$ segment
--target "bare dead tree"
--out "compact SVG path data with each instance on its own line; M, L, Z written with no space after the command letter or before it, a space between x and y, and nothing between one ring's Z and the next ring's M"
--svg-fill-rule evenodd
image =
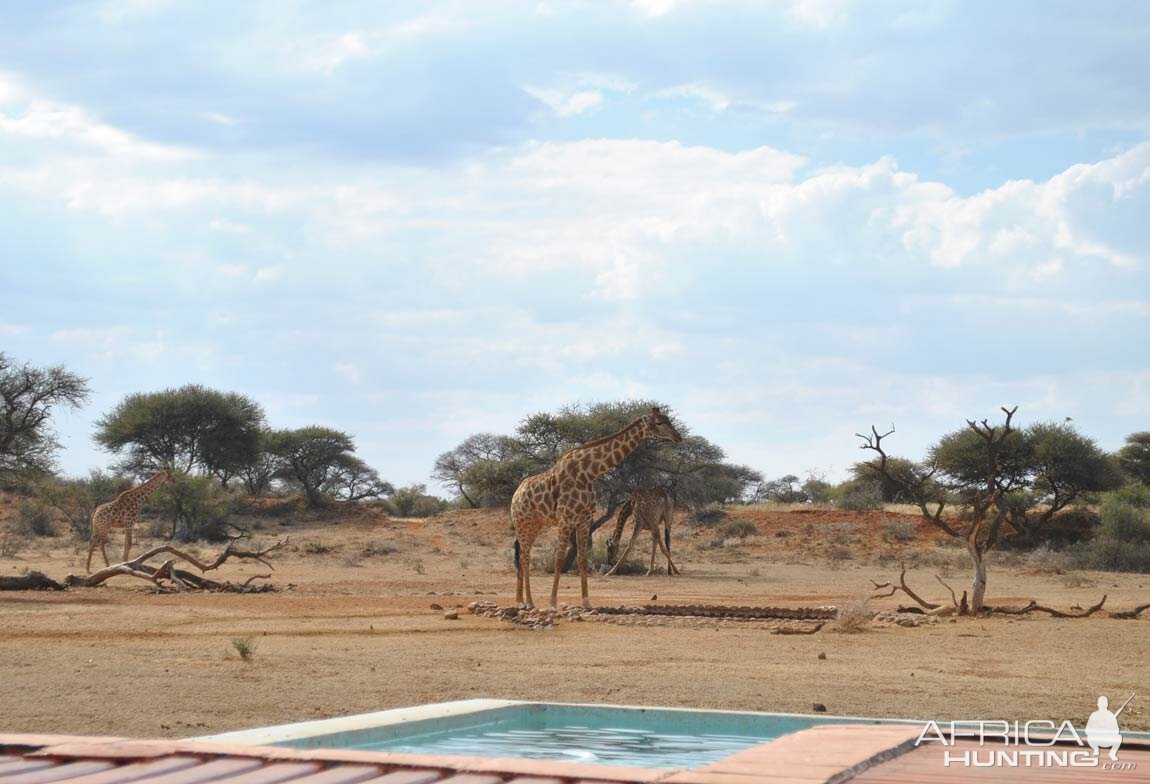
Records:
M882 444L883 439L894 433L894 427L882 434L872 425L870 434L855 434L862 440L861 449L875 452L878 457L865 464L877 475L900 486L919 509L923 519L948 535L963 542L972 561L973 575L969 606L970 611L977 613L983 610L987 578L986 556L1000 541L1006 511L1000 502L1003 490L999 480L999 452L1003 443L1013 430L1012 420L1016 407L1009 409L1002 407L1006 421L1000 426L991 426L985 418L979 423L967 419L967 426L983 440L985 453L985 486L977 490L969 500L966 512L958 521L943 519L943 512L947 504L946 494L933 480L939 470L936 464L924 470L910 469L904 472L890 471L890 460ZM899 589L906 590L905 581Z

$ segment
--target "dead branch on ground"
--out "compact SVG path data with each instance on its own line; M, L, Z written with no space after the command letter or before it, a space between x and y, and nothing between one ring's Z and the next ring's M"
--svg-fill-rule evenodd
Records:
M50 578L38 571L32 571L24 575L14 577L10 576L0 576L0 591L15 590L65 590L66 586Z
M271 574L250 576L243 584L213 580L202 576L203 572L213 571L229 560L256 561L274 570L274 566L267 560L270 554L289 544L286 538L260 550L243 550L236 547L237 540L232 541L211 561L204 561L171 545L162 545L151 549L131 560L112 565L86 576L67 575L63 584L70 587L95 587L116 576L128 576L151 582L161 593L188 590L200 590L218 592L253 593L274 590L272 585L252 585L253 580L270 578ZM200 570L200 574L177 568L177 558ZM145 562L163 554L173 555L156 567Z
M1080 612L1063 611L1037 604L1034 600L1030 600L1025 606L1018 608L987 606L986 610L992 614L1015 615L1023 615L1032 612L1044 612L1055 618L1083 618L1091 616L1102 608L1108 596L1104 595L1098 603ZM1112 618L1115 613L1111 613Z
M1122 619L1131 619L1138 618L1140 614L1150 608L1150 604L1145 604L1134 607L1133 609L1126 611L1113 611L1109 613L1110 617Z

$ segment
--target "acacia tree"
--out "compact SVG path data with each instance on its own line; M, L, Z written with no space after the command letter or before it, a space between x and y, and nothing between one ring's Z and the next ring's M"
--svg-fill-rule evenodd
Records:
M17 365L0 351L0 482L9 482L52 471L59 444L49 421L54 408L62 407L74 409L86 402L90 394L87 380L67 371L61 366L38 368L29 364Z
M877 453L874 459L861 464L877 478L901 487L906 498L919 508L923 519L964 544L971 559L973 575L969 603L971 613L984 610L987 575L987 556L1009 533L1030 537L1051 520L1054 514L1086 494L1112 488L1120 480L1111 462L1092 440L1083 436L1068 425L1039 423L1021 431L1012 424L1017 407L1002 410L1006 416L1001 426L967 420L967 428L944 435L929 451L927 466L897 460L886 453L882 440L894 432L879 433L872 425L870 434L855 434L864 441L859 448ZM960 513L954 517L943 517L944 510L952 501Z
M356 455L344 454L336 460L335 469L325 488L335 497L347 501L355 501L395 494L395 487L382 479L377 471Z
M566 406L555 413L541 412L524 417L512 436L476 434L436 460L435 479L460 488L460 495L470 503L487 506L507 505L523 478L550 468L566 451L588 441L612 434L657 406L664 411L669 408L657 401L641 400ZM724 463L724 450L701 437L688 435L686 427L671 414L676 427L685 437L681 443L648 442L639 446L624 461L596 480L596 496L603 513L590 522L592 533L613 517L633 489L662 487L670 491L678 505L697 506L714 502L723 503L740 498L763 477L748 467ZM564 568L570 568L576 555L575 532L571 534Z
M973 573L970 604L971 611L978 612L983 608L987 578L986 569L986 554L997 545L1005 515L998 502L1003 490L998 486L999 456L1003 443L1013 431L1011 421L1017 407L1008 410L1003 408L1007 418L1001 427L990 426L985 419L981 424L968 420L967 425L983 445L984 486L971 485L966 499L967 513L958 521L944 519L942 515L948 500L944 487L935 479L940 467L936 461L928 468L912 466L901 472L892 472L889 458L882 445L882 440L893 433L894 429L881 434L872 426L870 435L855 434L864 441L860 448L876 452L878 457L867 464L877 476L900 485L914 504L918 506L924 519L950 536L963 541L971 558ZM943 439L960 437L960 433L953 433Z
M128 396L98 421L94 440L105 449L121 456L121 468L132 473L141 474L168 467L185 472L199 471L215 477L223 486L258 457L264 414L258 403L241 394L219 392L194 383L179 388L150 393L136 393Z
M493 505L495 498L501 498L504 494L500 486L503 482L494 477L491 467L506 464L515 450L515 446L510 438L489 433L480 433L469 436L457 447L440 455L435 462L431 477L454 489L471 508ZM506 473L517 475L518 469Z
M567 406L555 413L541 412L524 417L513 435L475 434L436 460L434 478L458 489L461 497L471 505L495 506L508 504L517 486L527 476L548 469L568 450L588 441L614 433L654 407L667 408L656 401L626 401ZM595 483L599 502L612 516L631 490L643 487L664 487L672 491L678 504L694 505L738 499L762 477L749 468L725 463L722 449L699 436L686 436L682 442L674 445L655 442L643 444ZM676 427L685 433L686 428L676 420ZM596 528L603 523L598 518L592 525Z
M355 455L354 439L348 434L328 427L311 426L297 429L271 431L267 436L266 449L277 461L275 477L301 489L310 507L320 506L327 497L355 500L389 494L395 490L390 484L381 480L376 472Z
M1125 437L1126 444L1117 452L1117 457L1121 470L1133 480L1150 487L1150 432L1138 432Z

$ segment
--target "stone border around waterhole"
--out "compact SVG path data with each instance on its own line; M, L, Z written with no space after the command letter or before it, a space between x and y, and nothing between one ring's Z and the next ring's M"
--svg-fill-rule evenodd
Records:
M551 630L564 621L593 622L642 627L663 626L686 628L745 628L762 629L774 634L814 634L837 617L839 608L834 606L804 608L731 606L719 605L657 605L604 607L588 610L580 607L563 604L556 609L543 608L525 609L514 606L502 607L490 600L472 601L467 607L467 612L474 615L502 620L536 631ZM903 613L879 612L872 618L876 626L896 625L912 627L937 623L938 618Z

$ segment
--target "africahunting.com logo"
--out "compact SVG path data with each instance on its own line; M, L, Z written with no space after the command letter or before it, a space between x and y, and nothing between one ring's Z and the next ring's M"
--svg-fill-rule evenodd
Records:
M1091 714L1082 733L1069 721L1032 720L1027 722L998 720L986 721L927 722L915 743L915 747L930 743L941 743L944 747L944 765L970 767L1083 767L1122 771L1135 770L1136 763L1119 761L1118 752L1123 740L1117 718L1136 695L1131 694L1117 711L1110 711L1108 697L1100 696L1097 702L1098 709Z

